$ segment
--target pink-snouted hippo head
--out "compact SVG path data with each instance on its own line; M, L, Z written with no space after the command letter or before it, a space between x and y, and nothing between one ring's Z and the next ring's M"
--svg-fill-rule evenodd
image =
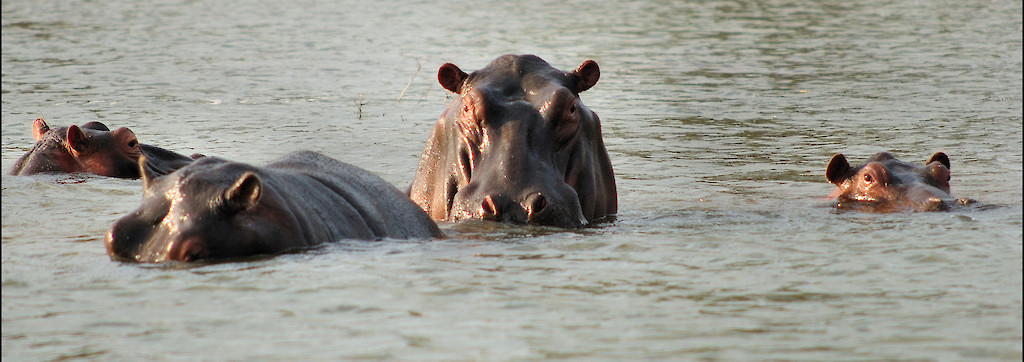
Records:
M198 154L189 157L157 147L139 143L137 137L130 129L122 127L112 131L101 122L89 122L80 126L74 125L51 128L42 118L33 121L33 134L36 142L31 150L18 159L10 171L10 175L28 175L40 173L65 173L86 172L103 176L135 179L140 178L138 161L142 155L147 156L146 167L159 174L167 174L192 162L194 158L203 157Z
M837 187L830 196L835 198L837 207L841 209L851 209L873 212L929 211L948 210L952 205L972 203L971 199L955 199L951 196L949 182L951 178L949 157L944 153L939 152L932 154L924 164L913 164L901 161L889 153L883 152L874 155L863 164L852 168L843 154L836 154L832 157L826 169L826 178Z

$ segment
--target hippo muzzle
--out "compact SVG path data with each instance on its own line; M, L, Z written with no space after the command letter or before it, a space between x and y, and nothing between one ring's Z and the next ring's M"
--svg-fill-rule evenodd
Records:
M902 199L908 204L909 208L918 211L947 211L955 201L949 194L937 188L927 185L916 185L906 189L903 193Z
M488 191L471 183L454 196L452 218L456 221L471 219L479 219L491 221L550 226L571 227L581 227L587 224L575 191L566 185L560 188L548 187L544 190L531 189L527 193L511 194L506 191Z

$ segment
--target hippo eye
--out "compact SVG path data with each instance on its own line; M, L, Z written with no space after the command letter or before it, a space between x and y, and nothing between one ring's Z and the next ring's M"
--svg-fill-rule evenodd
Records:
M133 148L137 146L138 144L137 140L132 140L128 142L128 146L129 148Z
M865 174L863 178L866 183L870 183L874 182L874 178L869 174Z
M570 107L569 111L571 114L576 112L576 106L574 104Z

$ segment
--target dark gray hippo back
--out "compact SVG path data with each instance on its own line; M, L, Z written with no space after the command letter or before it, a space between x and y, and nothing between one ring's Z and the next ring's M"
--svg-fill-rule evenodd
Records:
M108 254L115 260L146 262L159 262L168 260L189 261L277 253L345 239L376 240L386 238L406 239L440 237L441 233L434 222L404 194L382 179L367 171L310 151L293 152L260 168L214 157L204 157L169 175L161 177L147 172L143 177L145 191L142 207L117 221L108 232L105 242Z

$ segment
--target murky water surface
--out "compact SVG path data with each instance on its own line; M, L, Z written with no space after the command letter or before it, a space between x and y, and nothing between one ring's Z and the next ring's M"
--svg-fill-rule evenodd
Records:
M495 360L573 359L1020 360L1022 356L1022 26L1020 1L620 1L502 3L489 8L472 1L421 2L91 1L4 1L2 24L2 158L4 172L31 144L31 121L41 116L55 126L96 121L132 128L142 141L185 153L197 152L260 164L293 150L312 149L371 170L403 189L411 180L422 144L448 96L436 82L436 68L448 61L472 71L504 53L534 53L565 70L593 58L603 69L599 84L581 96L601 117L620 192L619 220L590 229L566 230L474 223L442 225L449 239L423 242L338 243L306 252L231 264L141 266L109 261L101 237L114 220L139 206L141 182L82 176L3 177L2 340L4 360L272 359ZM830 155L841 151L856 163L881 150L918 163L940 149L952 158L954 196L979 199L979 205L947 212L880 215L833 211L823 198L832 190L822 176Z

